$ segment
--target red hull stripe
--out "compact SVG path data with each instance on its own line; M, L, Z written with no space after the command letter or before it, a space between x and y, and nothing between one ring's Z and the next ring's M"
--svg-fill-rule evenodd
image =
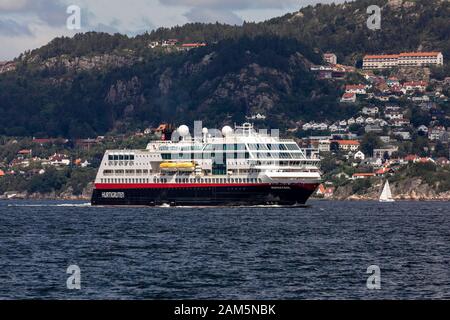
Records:
M217 187L263 187L272 186L270 184L262 184L264 183L256 184L245 184L240 184L95 184L95 188L101 190L106 190L129 189L163 189L186 188L194 188ZM281 185L281 187L289 186L298 187L296 188L315 189L317 186L317 184L292 184L290 185ZM276 187L280 185L272 185Z

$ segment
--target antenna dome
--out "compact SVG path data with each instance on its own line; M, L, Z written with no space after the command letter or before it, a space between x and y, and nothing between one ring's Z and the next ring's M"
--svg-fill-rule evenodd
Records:
M225 135L225 137L233 133L233 129L229 126L225 126L224 128L223 126L222 133L224 137Z
M185 137L189 135L189 127L185 125L181 125L177 130L178 134L182 137Z

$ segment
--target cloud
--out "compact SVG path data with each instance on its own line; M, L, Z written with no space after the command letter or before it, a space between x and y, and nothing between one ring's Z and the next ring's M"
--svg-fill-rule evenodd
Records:
M59 0L0 0L0 14L13 14L22 18L21 20L28 21L31 19L38 19L40 23L43 23L52 26L64 26L67 18L66 11L67 5Z
M2 12L6 12L18 10L22 8L26 5L28 1L26 0L1 0L0 3L0 11Z
M277 8L288 7L294 6L299 4L299 0L225 0L227 1L221 0L160 0L161 4L171 6L182 6L202 8L210 8L221 9L238 10L252 8L264 9L265 8Z
M158 0L162 5L170 7L186 7L190 10L183 15L191 22L219 22L233 24L242 24L243 21L259 21L264 20L285 14L289 11L295 11L305 6L320 3L341 3L347 0Z
M332 0L132 0L127 2L122 0L0 0L0 60L13 58L26 50L35 48L45 44L57 36L73 36L76 32L99 31L111 33L121 32L132 36L149 31L157 27L171 27L177 25L182 25L188 22L218 22L241 25L243 21L260 21L294 11L307 4L333 2ZM82 10L81 23L82 29L75 32L67 29L66 22L69 15L66 12L68 5L79 5ZM345 0L337 0L337 3Z
M28 27L18 23L15 21L11 19L0 19L0 35L7 37L24 36L22 35L31 36L32 34L31 30Z

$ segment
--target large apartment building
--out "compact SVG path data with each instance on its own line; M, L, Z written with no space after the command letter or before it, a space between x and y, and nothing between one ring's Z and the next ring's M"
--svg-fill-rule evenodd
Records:
M405 53L385 55L366 55L363 60L363 69L381 69L399 67L416 67L436 65L443 65L443 54L440 52L405 52Z

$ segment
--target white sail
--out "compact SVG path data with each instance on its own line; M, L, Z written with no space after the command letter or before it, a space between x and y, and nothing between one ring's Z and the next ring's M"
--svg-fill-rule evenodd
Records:
M388 181L387 180L384 186L383 190L380 197L380 201L383 202L393 202L394 200L392 196L391 189Z

